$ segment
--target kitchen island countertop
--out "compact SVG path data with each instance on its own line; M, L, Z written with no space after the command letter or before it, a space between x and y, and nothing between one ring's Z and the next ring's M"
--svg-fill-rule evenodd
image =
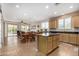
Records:
M59 33L43 33L41 34L37 34L40 36L47 36L45 37L49 36L52 36L59 35Z

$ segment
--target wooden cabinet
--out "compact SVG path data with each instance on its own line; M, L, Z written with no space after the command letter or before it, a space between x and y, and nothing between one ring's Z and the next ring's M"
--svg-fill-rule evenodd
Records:
M50 52L51 51L53 47L52 46L52 40L53 42L52 37L48 37L48 41L47 45L48 45L47 47L47 51Z
M56 35L52 36L39 36L38 43L38 48L39 52L41 52L46 55L47 54L57 47L58 47L58 43L59 41L58 36L54 36Z
M76 44L77 36L77 34L64 33L63 33L61 34L60 35L60 41L66 42L69 43Z
M52 23L53 22L49 21L49 28L52 28Z
M79 34L77 34L76 42L78 46L79 44Z
M57 47L59 44L59 36L53 36L52 47L53 49Z
M72 19L72 23L73 27L79 27L79 15L75 16L73 16Z
M64 34L64 42L69 42L69 34L65 33L67 34Z
M67 42L69 42L69 34L67 34L61 33L60 36L60 41Z
M69 34L69 43L77 44L76 43L77 34Z
M48 39L42 36L39 36L39 42L37 43L40 43L38 48L40 49L38 50L45 54L47 53L47 40L45 39Z
M50 20L49 22L49 26L50 30L52 28L57 28L57 20Z
M48 37L48 52L49 52L53 51L51 50L54 49L58 46L59 42L59 37L57 36L50 36L52 37Z
M61 33L59 36L59 41L63 41L64 37L65 36Z

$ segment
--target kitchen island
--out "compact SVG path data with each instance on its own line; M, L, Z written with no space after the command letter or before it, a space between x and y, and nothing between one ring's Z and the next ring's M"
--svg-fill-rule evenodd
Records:
M59 42L59 34L57 33L45 33L41 34L38 34L38 51L44 54L44 55L48 55L52 52L57 48L58 48Z

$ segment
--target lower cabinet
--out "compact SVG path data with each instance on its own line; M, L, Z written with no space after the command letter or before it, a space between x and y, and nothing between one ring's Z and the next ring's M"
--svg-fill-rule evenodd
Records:
M53 36L53 38L52 45L53 49L57 47L59 44L59 36Z
M50 36L52 37L48 37L48 42L47 40L48 44L47 43L48 46L48 52L50 52L57 47L58 47L59 41L59 37L57 36Z
M59 36L59 41L63 41L64 37L62 36L65 36L61 33Z
M52 37L48 37L47 46L47 51L50 52L51 51L53 47L52 42L53 42L52 38L53 39Z
M77 45L79 45L79 35L78 33L76 41Z
M65 33L61 33L60 36L60 41L61 41L73 44L77 44L78 36L78 34Z
M43 54L47 54L57 47L58 47L59 39L57 36L46 36L48 37L44 36L39 36L38 43L38 48L39 52L42 52Z
M71 43L76 44L77 34L69 34L69 43Z
M60 36L60 41L67 42L69 42L69 34L67 34L61 33Z
M69 34L63 34L64 39L62 40L65 42L69 42Z
M47 38L43 37L44 36L39 36L38 46L39 45L38 47L39 51L45 54L47 53Z

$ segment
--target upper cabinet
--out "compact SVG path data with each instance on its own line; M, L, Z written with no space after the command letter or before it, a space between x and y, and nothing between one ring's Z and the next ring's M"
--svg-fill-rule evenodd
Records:
M70 30L74 28L79 28L79 11L77 12L72 12L74 13L67 14L63 16L52 18L50 18L49 24L49 28L52 29L52 28L59 29L64 29L68 30L66 29Z
M52 28L56 29L57 27L57 20L50 20L49 23L49 28L52 29Z
M74 16L72 18L73 22L72 23L74 28L77 27L79 27L79 15Z

